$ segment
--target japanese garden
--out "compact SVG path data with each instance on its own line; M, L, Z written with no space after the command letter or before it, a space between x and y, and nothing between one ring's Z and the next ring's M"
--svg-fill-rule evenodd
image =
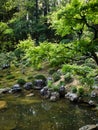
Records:
M98 0L4 0L0 2L0 130L98 130Z

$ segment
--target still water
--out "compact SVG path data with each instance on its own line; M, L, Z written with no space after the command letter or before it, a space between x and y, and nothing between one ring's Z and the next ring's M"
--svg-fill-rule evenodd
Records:
M93 124L98 123L98 112L90 109L91 108L87 108L79 106L75 104L73 104L68 101L64 99L61 99L60 101L53 103L46 100L42 100L37 97L24 97L8 96L7 98L3 97L0 98L0 100L4 100L7 101L7 107L5 110L1 110L0 113L0 130L77 130L81 127L85 125L95 123Z

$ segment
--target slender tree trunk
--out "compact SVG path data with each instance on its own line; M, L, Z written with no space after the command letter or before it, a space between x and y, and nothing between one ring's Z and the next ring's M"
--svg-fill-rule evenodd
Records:
M38 0L36 0L36 6L35 4L36 8L36 37L35 35L36 39L36 45L39 45L39 39L37 30L38 22L38 16L39 18L38 11L39 11L38 4Z

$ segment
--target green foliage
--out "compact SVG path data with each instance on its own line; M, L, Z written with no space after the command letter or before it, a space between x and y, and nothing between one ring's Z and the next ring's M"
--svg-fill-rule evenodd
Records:
M71 89L72 93L77 93L77 87L75 86L71 86Z
M28 76L27 79L29 80L33 80L35 78L32 76Z
M85 76L86 75L93 71L93 69L87 66L83 66L83 65L80 66L73 64L74 65L67 64L63 65L62 70L62 71L65 75L67 72L74 74Z
M93 1L94 0L85 1L75 0L71 0L69 3L63 6L59 10L54 12L50 17L51 25L51 27L55 29L57 34L62 36L63 37L68 35L72 35L73 37L73 44L75 44L74 52L76 49L77 53L81 54L80 53L84 55L88 53L89 52L93 57L93 58L96 62L98 65L98 57L97 56L94 56L95 55L94 53L98 52L98 40L97 31L98 19L97 10L98 2L97 0Z
M66 83L71 83L73 80L73 75L71 73L67 73L64 77L65 83L68 84Z
M47 83L47 85L50 89L52 87L53 81L52 80L48 80Z
M69 76L68 77L67 79L66 77L66 81L71 81L69 79L73 78L70 76L73 75L77 75L79 80L80 80L80 81L84 86L88 86L91 87L94 83L94 76L97 74L93 71L95 70L90 67L82 65L80 66L76 65L72 65L66 64L67 65L63 65L62 70L62 71L65 75L67 72Z
M51 75L56 72L56 69L52 68L54 69L50 69L49 72L50 76Z
M6 23L2 22L0 22L0 52L7 51L10 49L8 48L13 48L13 44L11 40L13 36L13 31Z
M46 77L43 75L37 75L33 78L36 79L43 79L41 80L46 81Z
M53 85L52 88L54 91L58 91L59 90L59 86L57 85Z
M56 71L52 76L54 81L55 82L59 80L60 80L61 77L60 76Z
M81 83L85 86L89 86L91 88L93 86L94 82L94 78L89 76L85 77L81 77L79 78Z
M84 89L85 88L81 87L79 88L78 89L78 93L81 97L84 93Z
M6 79L11 80L9 79L14 79L15 77L16 76L9 74L11 75L7 75Z
M17 83L21 85L23 85L27 82L23 79L21 78L17 80Z
M3 65L8 64L10 65L11 64L16 60L16 58L13 52L7 52L5 53L0 53L0 67L1 69Z
M32 42L28 40L27 40L25 41L20 42L20 45L19 43L18 48L23 49L21 50L25 51L25 55L26 53L25 57L29 59L29 60L32 64L35 69L36 67L36 69L40 67L41 69L42 65L43 60L44 61L48 61L50 64L50 65L54 67L61 66L61 64L66 63L64 62L69 62L71 57L74 57L74 53L68 51L70 50L67 47L69 46L62 44L55 44L57 43L53 44L48 42L41 43L40 46L36 46L32 45Z

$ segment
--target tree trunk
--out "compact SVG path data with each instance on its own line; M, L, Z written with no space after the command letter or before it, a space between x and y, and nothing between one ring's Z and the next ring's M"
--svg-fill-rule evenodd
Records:
M38 23L38 17L39 19L38 10L39 12L38 4L38 0L36 0L36 6L35 4L36 8L36 30L35 34L36 36L35 35L36 41L36 45L39 45L39 41L37 29Z

